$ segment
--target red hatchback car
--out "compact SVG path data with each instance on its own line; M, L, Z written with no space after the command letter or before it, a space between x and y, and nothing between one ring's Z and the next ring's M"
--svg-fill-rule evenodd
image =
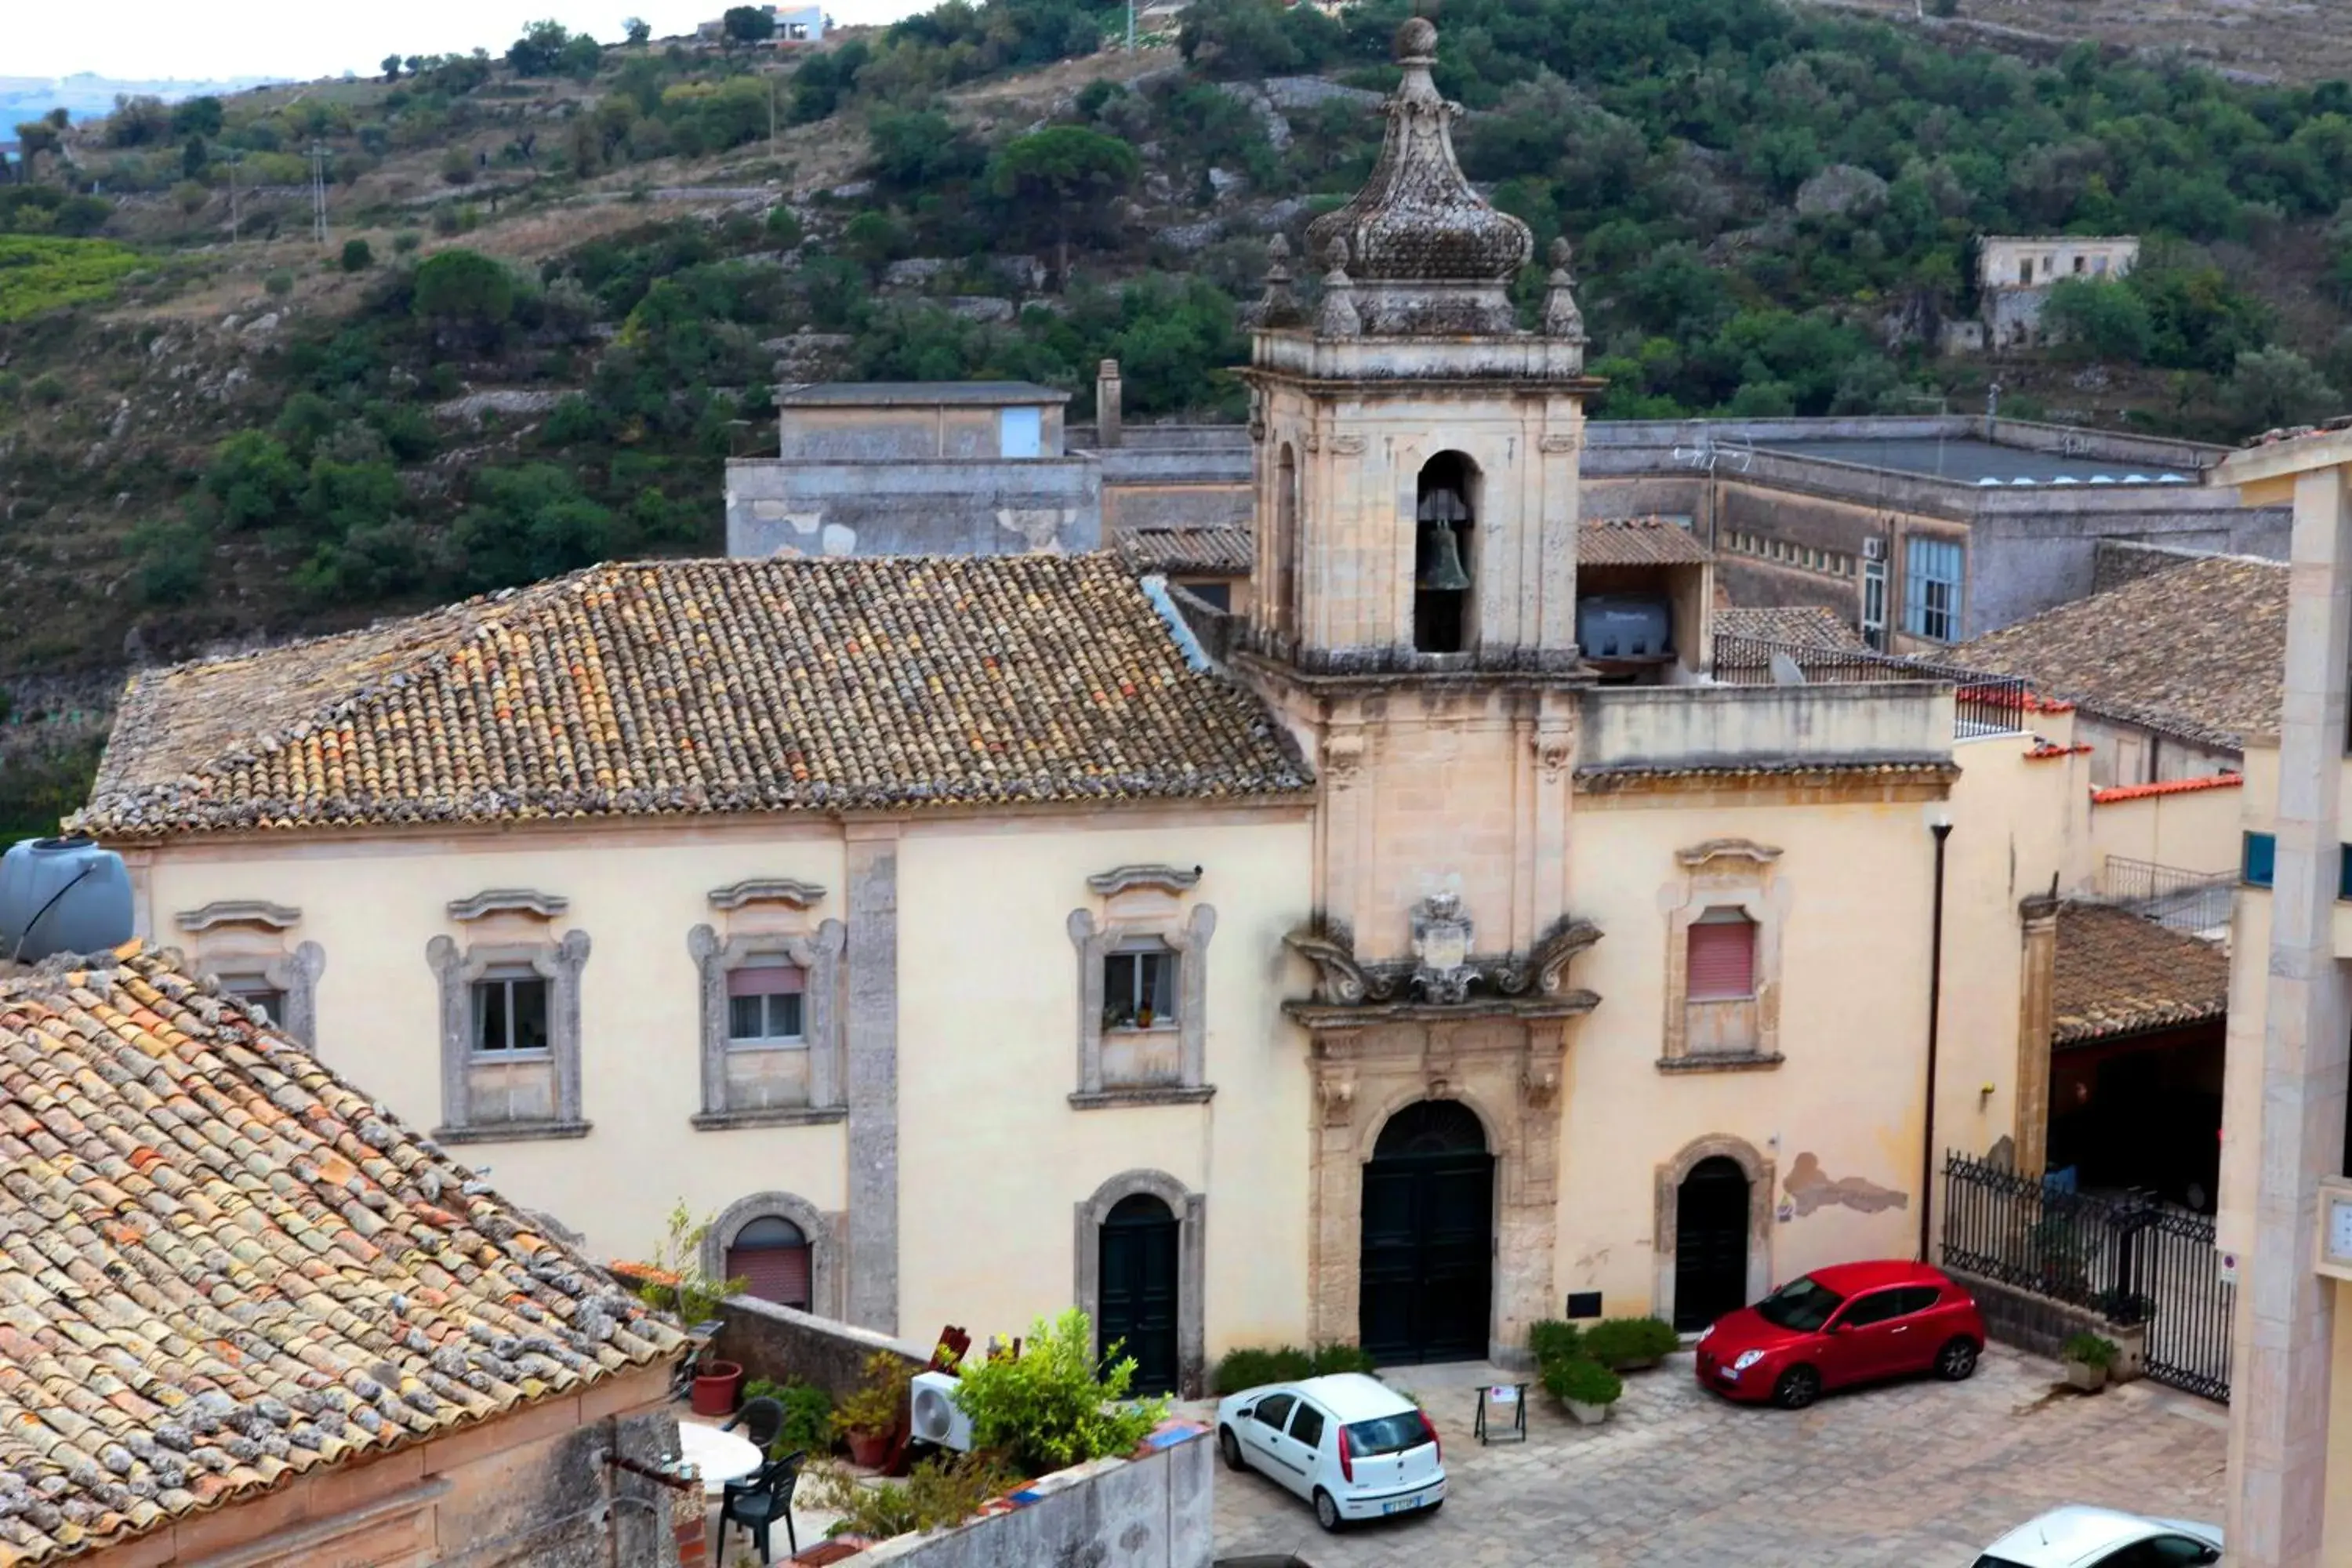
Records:
M1973 1299L1942 1272L1926 1264L1891 1261L1845 1264L1818 1269L1781 1286L1758 1303L1726 1315L1699 1336L1695 1373L1700 1384L1731 1399L1803 1409L1825 1389L1929 1371L1951 1382L1972 1375L1986 1336Z

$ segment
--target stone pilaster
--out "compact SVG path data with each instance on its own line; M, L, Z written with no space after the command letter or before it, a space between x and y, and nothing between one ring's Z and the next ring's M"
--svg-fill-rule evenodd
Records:
M2251 1568L2319 1568L2325 1523L2335 1285L2313 1270L2318 1176L2341 1171L2346 1136L2347 1008L2332 935L2341 830L2337 799L2346 746L2347 653L2352 647L2352 518L2342 469L2326 466L2299 474L2295 485L2265 1034L2263 1042L2259 1171L2252 1230L2236 1314L2229 1472L2234 1484L2228 1529L2231 1562Z
M2033 896L2020 904L2022 947L2016 1077L2013 1092L2015 1169L2029 1175L2039 1175L2046 1167L2052 1045L2054 1024L2054 978L2058 900Z
M851 824L846 831L847 1015L845 1078L849 1258L846 1313L851 1323L887 1334L897 1333L898 1309L899 1179L898 1097L898 828L892 824Z

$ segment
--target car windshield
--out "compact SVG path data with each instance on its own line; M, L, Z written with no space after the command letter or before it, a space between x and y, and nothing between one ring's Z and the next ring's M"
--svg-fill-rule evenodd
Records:
M1786 1284L1758 1303L1756 1310L1760 1317L1778 1327L1799 1331L1819 1331L1843 1300L1843 1297L1804 1276Z
M1406 1411L1385 1416L1351 1423L1345 1427L1352 1453L1357 1457L1370 1457L1402 1452L1426 1444L1430 1439L1418 1411Z

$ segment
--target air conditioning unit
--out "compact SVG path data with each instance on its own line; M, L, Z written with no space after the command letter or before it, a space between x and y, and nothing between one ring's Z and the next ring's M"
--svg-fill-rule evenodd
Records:
M1864 547L1863 553L1865 560L1874 561L1884 559L1885 549L1885 542L1883 536L1875 535L1866 535L1864 540Z
M959 1404L960 1377L950 1373L928 1371L916 1374L911 1381L910 1416L913 1438L944 1448L968 1452L973 1447L971 1420Z

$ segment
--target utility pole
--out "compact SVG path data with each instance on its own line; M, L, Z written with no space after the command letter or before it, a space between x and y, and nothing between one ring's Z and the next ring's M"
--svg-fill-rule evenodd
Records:
M325 182L326 149L323 141L314 140L310 146L311 179L313 204L313 238L322 247L328 243L328 226Z
M241 227L236 174L242 156L241 150L232 150L228 160L229 169L229 191L232 213L232 248L236 247L241 237Z
M770 85L768 96L768 103L770 125L770 147L772 159L777 155L777 89L778 79L773 73L770 73Z

